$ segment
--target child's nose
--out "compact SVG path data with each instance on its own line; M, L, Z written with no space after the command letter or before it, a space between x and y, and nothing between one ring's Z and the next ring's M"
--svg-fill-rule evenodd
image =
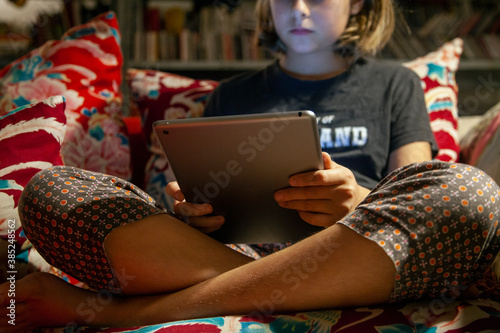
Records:
M296 19L301 20L309 16L310 12L310 9L306 0L295 0L293 6L293 12Z

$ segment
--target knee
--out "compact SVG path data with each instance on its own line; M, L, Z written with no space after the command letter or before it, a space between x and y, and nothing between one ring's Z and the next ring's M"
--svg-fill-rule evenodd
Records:
M58 198L52 195L52 192L48 189L55 184L55 178L65 171L63 166L55 166L42 170L34 175L25 187L19 199L18 210L21 222L23 226L26 226L30 218L36 218L36 216L41 214L40 212L45 211L50 212L51 208L58 206Z
M473 227L479 227L481 232L492 233L498 236L500 232L498 229L500 218L500 188L493 179L480 169L467 165L457 165L456 172L452 173L450 183L456 185L450 188L449 197L456 197L453 201L456 207L460 207L462 211L466 212L469 220L473 223Z
M397 170L383 180L377 189L373 194L377 196L383 196L389 199L393 198L395 193L404 193L411 202L417 199L425 206L419 207L426 210L428 218L437 212L443 210L447 220L468 218L484 220L494 224L500 220L500 187L494 180L483 171L473 166L457 163L452 163L437 161L412 164L404 168Z
M441 194L435 200L431 206L436 206L436 210L441 216L436 216L431 213L429 217L433 217L445 230L450 225L455 223L464 225L462 229L466 235L468 231L481 236L484 240L485 244L498 244L500 233L500 188L493 179L483 171L470 165L453 163L446 163L440 162L438 172L430 173L431 177L443 178L437 183L439 189L435 188L433 192ZM443 216L442 223L438 222Z

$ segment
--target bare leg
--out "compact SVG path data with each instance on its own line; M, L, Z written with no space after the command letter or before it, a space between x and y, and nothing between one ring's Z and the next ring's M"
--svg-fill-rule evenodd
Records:
M97 298L97 294L90 294L52 279L43 279L45 284L50 284L55 296L50 296L45 286L41 295L30 295L30 299L37 298L37 303L26 300L24 310L29 312L44 309L43 305L36 304L50 303L51 311L33 325L63 325L73 321L83 325L122 326L142 325L200 317L261 312L297 311L379 303L388 301L393 287L395 271L393 263L378 245L341 225L335 225L291 247L259 260L250 262L225 272L205 266L206 272L195 278L201 280L211 274L216 276L177 292L150 296L110 297L108 304L86 316L74 307L89 303L89 297ZM149 255L153 255L160 263L172 257L172 253L156 254L137 252L135 262L131 257L121 261L114 259L113 251L122 249L124 245L110 238L107 246L113 266L125 269L130 275L138 274L137 280L133 280L125 289L134 292L139 291L138 281L149 281L151 273L134 267ZM153 223L143 223L143 232L155 230L151 235L157 235L160 240L165 236L158 234L158 226ZM135 239L139 250L151 246L151 238L139 237ZM120 230L123 238L138 236L133 228ZM159 264L167 270L154 273L167 278L172 266ZM2 285L0 297L6 290ZM159 289L163 287L161 283L154 286ZM65 311L56 311L59 307Z
M189 288L169 295L159 295L147 300L144 309L138 316L148 322L157 322L228 314L271 313L289 311L298 311L366 305L387 302L393 289L395 272L394 264L378 245L342 225L335 225L295 245L276 253L232 270ZM137 308L133 300L131 310ZM144 300L134 300L140 303Z
M15 287L11 288L9 283L0 284L0 331L4 333L22 333L29 332L39 327L53 327L74 325L73 318L77 318L83 322L90 318L89 315L93 315L92 310L99 306L97 293L76 287L49 273L34 272L15 282ZM11 311L12 304L10 300L15 300L15 312ZM15 291L15 296L11 293Z
M139 221L122 226L112 231L105 241L104 246L112 266L116 272L123 293L128 295L164 293L183 289L234 268L254 260L229 248L178 220L166 214L160 214L147 217Z
M104 244L108 257L116 273L124 294L159 294L184 288L254 260L233 250L166 214L158 214L120 227L111 232ZM45 273L35 273L15 282L15 296L9 295L10 284L6 283L0 286L0 332L26 332L39 326L64 326L75 322L84 325L91 325L98 322L101 315L108 316L108 310L123 303L123 298L106 290L95 292L77 288L52 275ZM16 310L16 326L9 324L7 314L11 311L7 307L11 300L15 300ZM120 313L113 313L109 319L117 325L126 325L120 321L126 317L114 317ZM136 316L132 316L127 319L129 323ZM143 324L135 321L133 325Z

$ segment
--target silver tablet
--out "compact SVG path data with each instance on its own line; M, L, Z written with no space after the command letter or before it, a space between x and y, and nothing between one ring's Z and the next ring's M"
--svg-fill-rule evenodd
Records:
M153 124L153 128L165 153L172 170L187 201L197 203L210 203L214 209L214 215L223 215L226 221L222 228L208 235L224 243L279 243L297 241L321 229L302 221L296 211L281 208L273 198L276 190L288 187L289 177L295 174L324 168L323 163L315 114L311 111L293 111L287 112L215 117L208 117L158 121Z

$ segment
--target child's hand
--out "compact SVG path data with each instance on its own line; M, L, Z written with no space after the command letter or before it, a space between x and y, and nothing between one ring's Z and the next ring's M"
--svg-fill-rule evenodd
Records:
M186 202L184 195L181 191L177 182L171 182L167 184L166 189L167 194L175 200L173 209L176 215L185 222L201 232L208 233L212 232L220 228L224 223L224 216L205 216L212 213L214 208L209 204L197 204Z
M313 225L328 227L332 225L342 218L348 213L353 211L356 206L365 198L369 191L357 184L354 176L350 170L333 162L328 153L323 153L323 160L325 169L316 171L299 174L290 177L289 183L291 187L277 191L275 194L275 199L281 207L297 210L303 220Z

